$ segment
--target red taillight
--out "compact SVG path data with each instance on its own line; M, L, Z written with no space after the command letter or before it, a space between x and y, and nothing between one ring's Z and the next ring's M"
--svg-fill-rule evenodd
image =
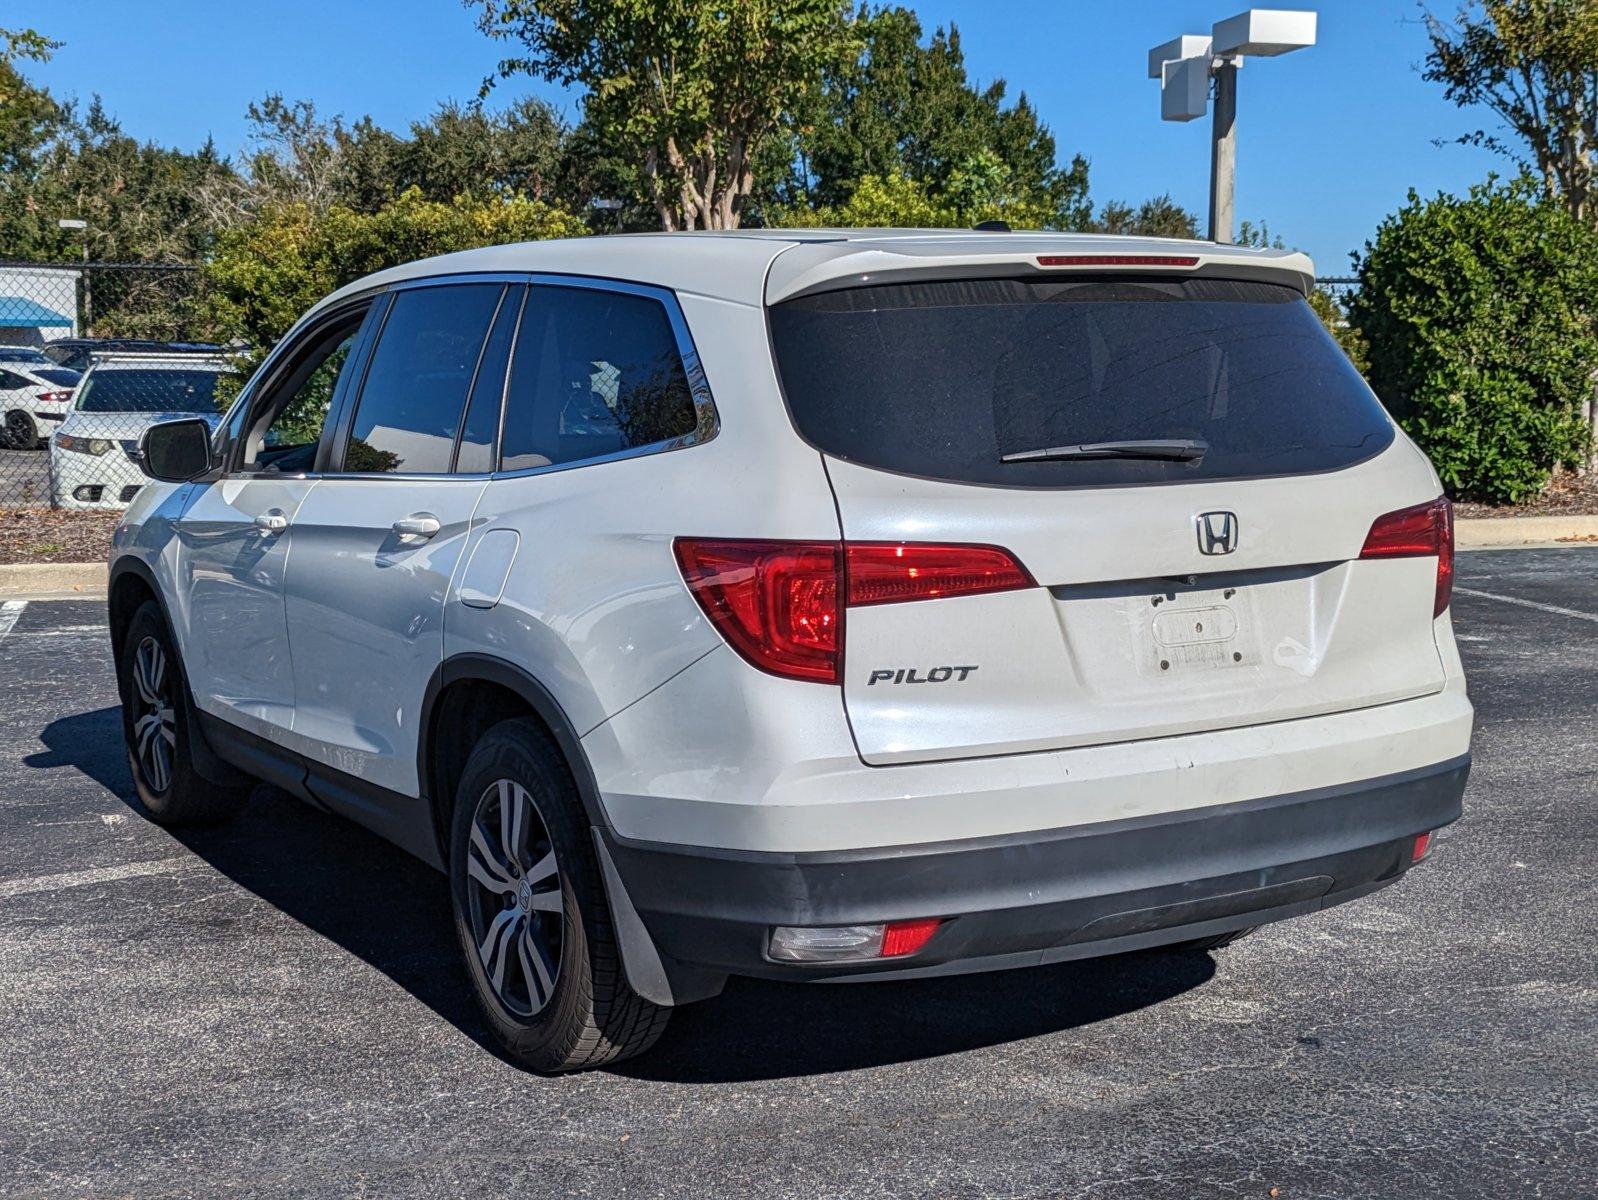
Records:
M924 544L803 542L678 538L673 547L685 581L705 612L733 648L755 667L786 678L837 683L843 642L843 605L863 606L995 592L1035 586L1031 576L1008 551L988 546Z
M70 400L72 393L68 391L45 391L36 394L35 398L38 402L49 403L64 403Z
M891 957L907 955L920 950L930 939L943 922L939 919L922 919L887 923L884 930L881 952L881 957Z
M1441 615L1450 604L1454 570L1454 543L1452 506L1445 496L1435 500L1380 516L1372 525L1360 555L1362 559L1398 557L1438 557L1433 617Z
M1196 256L1102 254L1078 254L1074 255L1040 255L1037 260L1040 266L1049 267L1069 266L1076 267L1111 266L1195 267L1199 260Z
M675 550L685 581L705 612L729 643L750 663L773 674L791 678L837 683L840 640L840 547L835 543L683 539L676 540Z
M851 607L1003 591L1036 586L1031 576L1008 551L992 546L876 543L847 543L845 557L847 576L847 602Z

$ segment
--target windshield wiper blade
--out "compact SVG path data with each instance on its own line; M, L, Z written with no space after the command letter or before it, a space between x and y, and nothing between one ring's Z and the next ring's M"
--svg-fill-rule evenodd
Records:
M1207 442L1191 439L1149 439L1068 445L1016 452L1002 456L1001 461L1005 463L1060 461L1098 459L1136 459L1181 462L1194 462L1203 458L1209 447Z

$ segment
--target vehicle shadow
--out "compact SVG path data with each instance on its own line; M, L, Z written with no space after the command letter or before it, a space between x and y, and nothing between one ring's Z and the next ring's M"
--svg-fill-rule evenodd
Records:
M720 998L680 1009L655 1051L611 1069L626 1077L660 1082L715 1083L779 1079L918 1060L1057 1033L1145 1008L1204 984L1215 972L1208 954L1171 952L1130 955L989 975L870 985L792 985L733 978ZM454 1027L497 1054L458 964L447 886L439 873L352 823L308 806L274 788L261 786L240 818L221 828L171 830L175 839L235 883L377 969ZM30 768L76 768L149 820L133 790L122 748L119 709L110 707L53 721L40 735L46 749L23 760Z

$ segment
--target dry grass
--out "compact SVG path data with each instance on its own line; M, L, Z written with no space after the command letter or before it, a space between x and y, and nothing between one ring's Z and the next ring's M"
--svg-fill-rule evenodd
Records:
M1564 474L1556 475L1542 495L1523 504L1511 506L1499 506L1476 503L1456 503L1455 511L1456 518L1498 518L1532 516L1553 516L1598 515L1598 472L1582 476Z
M0 508L0 564L66 562L104 562L108 556L111 537L121 517L119 512L79 512L40 508Z

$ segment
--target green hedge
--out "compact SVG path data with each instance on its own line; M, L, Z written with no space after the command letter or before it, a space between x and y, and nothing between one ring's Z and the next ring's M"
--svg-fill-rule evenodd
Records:
M1463 197L1442 195L1423 201L1412 191L1405 206L1384 221L1357 265L1361 285L1349 304L1349 321L1366 346L1368 379L1392 412L1430 456L1449 491L1462 498L1514 503L1533 497L1545 487L1555 464L1577 465L1590 433L1579 412L1598 368L1598 234L1524 179L1504 186L1490 180Z

